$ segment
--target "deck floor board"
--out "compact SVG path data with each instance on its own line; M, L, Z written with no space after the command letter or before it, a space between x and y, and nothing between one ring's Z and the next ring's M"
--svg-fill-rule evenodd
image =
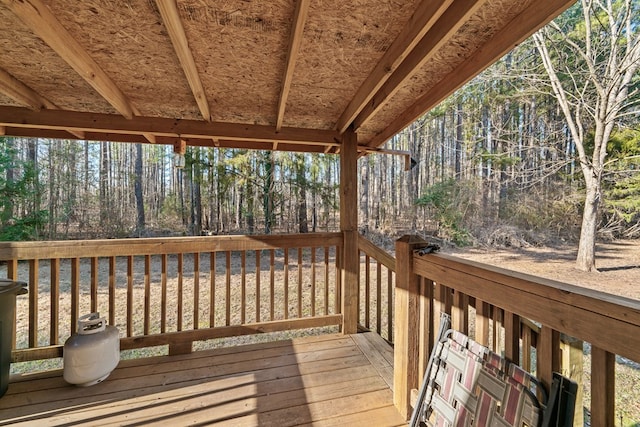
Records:
M383 340L371 333L350 336L337 334L195 352L187 355L167 356L121 361L118 367L103 383L87 388L71 386L64 382L61 370L32 375L13 376L7 394L0 399L0 425L158 425L247 425L274 426L316 425L328 426L337 425L395 426L405 424L393 406L392 395L386 377L392 368L380 353L388 350Z

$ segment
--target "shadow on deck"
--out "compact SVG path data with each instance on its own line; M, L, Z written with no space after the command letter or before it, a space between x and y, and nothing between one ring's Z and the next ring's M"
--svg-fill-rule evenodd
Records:
M7 395L0 399L0 425L154 425L235 425L286 426L305 425L332 426L336 425L393 426L406 424L394 407L391 389L393 356L392 349L375 333L363 333L349 336L337 334L195 352L191 354L121 361L117 369L103 383L87 388L71 386L65 383L60 370L32 375L13 376Z

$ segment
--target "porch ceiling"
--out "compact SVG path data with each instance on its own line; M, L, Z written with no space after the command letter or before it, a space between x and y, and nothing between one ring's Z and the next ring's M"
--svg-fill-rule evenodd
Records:
M199 0L0 0L0 120L0 134L9 135L172 144L183 138L191 145L325 152L335 152L340 146L340 134L350 128L357 130L360 150L380 148L388 139L569 6L575 0L269 0L222 0L206 2Z

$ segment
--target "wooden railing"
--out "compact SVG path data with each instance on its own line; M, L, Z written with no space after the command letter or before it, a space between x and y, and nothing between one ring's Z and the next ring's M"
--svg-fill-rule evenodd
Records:
M614 426L615 355L619 355L640 363L640 301L629 299L439 254L416 255L413 250L427 243L418 238L406 236L396 242L396 257L397 279L395 300L394 401L399 410L406 415L409 411L412 389L417 389L435 338L441 311L451 314L453 328L469 335L477 341L492 348L514 362L533 370L547 389L551 383L552 373L566 367L561 366L561 334L586 342L591 344L591 379L590 426ZM578 349L582 357L582 345Z
M395 276L396 262L394 257L383 250L360 234L358 241L358 246L361 267L359 281L359 317L358 322L362 327L375 331L389 342L393 342L393 298L395 283Z
M192 342L224 337L341 324L339 262L343 240L341 232L297 235L191 237L80 241L22 242L0 243L0 261L6 261L6 277L29 282L29 294L18 298L13 361L27 361L61 356L63 343L75 329L78 317L83 314L98 311L121 330L121 350L168 344L170 354L192 351Z

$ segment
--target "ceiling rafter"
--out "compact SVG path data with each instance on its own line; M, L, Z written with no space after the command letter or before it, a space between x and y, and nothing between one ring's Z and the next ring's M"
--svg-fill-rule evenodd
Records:
M531 26L543 26L576 2L573 0L554 0L545 2L535 2L523 11L492 37L491 41L468 58L453 71L442 78L440 82L434 85L432 90L418 98L414 103L369 142L369 146L376 147L381 145L427 111L434 107L476 75L485 69L535 32ZM478 70L478 64L486 64L482 69Z
M41 0L2 0L22 21L28 27L48 45L97 91L105 99L123 116L130 119L134 114L134 109L127 97L68 31L64 27Z
M205 90L202 84L195 62L193 55L188 42L183 24L179 14L178 8L175 0L156 0L156 4L158 8L165 26L168 32L175 51L193 94L202 115L206 121L211 121L211 113Z
M457 0L451 4L413 49L370 100L358 115L353 122L354 131L359 128L379 111L382 106L398 91L402 84L410 78L435 55L438 51L466 22L469 17L473 15L485 4L487 0Z
M49 130L62 130L69 129L81 131L131 135L142 135L151 134L158 139L162 137L176 137L215 140L262 141L273 145L273 142L305 145L339 145L339 134L334 130L324 130L283 127L278 131L272 126L219 122L207 122L200 120L191 120L136 116L129 120L119 115L53 110L43 110L35 112L26 108L4 106L0 108L0 126Z
M373 70L359 88L347 107L343 112L337 122L337 130L341 133L346 131L353 121L375 94L413 49L432 26L451 4L454 0L441 0L435 1L423 0L416 11L384 54Z
M277 113L276 128L278 130L282 127L286 105L296 63L302 40L302 36L309 7L309 0L298 0L296 6L293 19L292 30L290 35L287 60L280 93Z
M1 92L15 101L35 111L38 111L44 108L53 109L59 108L53 103L29 87L9 73L3 69L0 69L0 92Z
M35 111L38 111L44 108L47 109L59 109L59 107L49 100L32 89L3 69L0 69L0 92L20 103ZM81 139L84 137L84 132L70 130L69 133Z

